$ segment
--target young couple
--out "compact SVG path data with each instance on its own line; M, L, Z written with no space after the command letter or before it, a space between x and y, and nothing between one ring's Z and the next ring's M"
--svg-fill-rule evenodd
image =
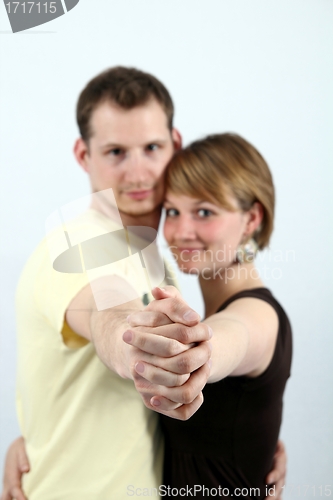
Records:
M88 174L93 193L112 187L123 226L158 227L163 201L166 211L164 234L182 271L198 274L205 305L205 320L200 322L197 314L187 306L174 287L153 290L154 299L144 310L140 299L103 311L97 311L89 284L82 274L56 273L50 263L46 245L43 241L28 262L20 281L17 298L19 365L18 392L19 418L24 438L13 443L8 452L2 500L25 498L21 486L22 472L31 471L24 476L23 489L30 500L127 498L134 490L138 495L161 484L174 486L173 495L183 496L186 489L196 485L247 498L264 498L268 493L266 485L277 481L277 499L284 479L285 457L282 444L277 442L281 420L283 392L290 368L291 334L288 320L283 310L260 280L253 263L256 250L267 246L273 225L274 189L267 164L254 147L236 134L212 135L181 150L181 136L173 126L173 105L169 94L163 85L152 76L137 70L119 67L104 72L87 84L78 101L77 118L81 136L75 144L75 157ZM105 214L90 210L84 223L115 229ZM157 413L165 436L164 478L161 477L161 451ZM117 275L134 287L133 268L124 266Z

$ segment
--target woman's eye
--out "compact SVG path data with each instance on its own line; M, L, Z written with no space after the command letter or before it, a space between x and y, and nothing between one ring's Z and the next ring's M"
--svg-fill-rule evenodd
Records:
M178 215L179 213L176 209L172 208L168 208L170 209L166 209L166 216L169 217L174 217Z
M154 151L158 149L158 145L156 144L149 144L147 147L148 151Z
M205 218L203 217L208 217L213 214L211 210L205 209L201 208L203 209L199 209L197 213L199 217Z

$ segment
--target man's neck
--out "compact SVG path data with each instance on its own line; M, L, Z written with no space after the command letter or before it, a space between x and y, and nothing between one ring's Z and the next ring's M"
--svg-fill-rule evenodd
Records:
M159 206L155 211L145 214L141 215L133 214L129 214L119 211L122 222L124 227L131 226L145 226L150 227L156 230L158 229L159 224L161 216L161 209Z
M154 211L144 214L130 214L123 212L115 205L113 200L108 199L108 197L105 193L102 195L103 192L99 192L99 196L93 196L90 207L95 210L103 214L107 217L115 222L124 226L144 226L153 228L157 231L159 226L162 208L161 206L157 207Z

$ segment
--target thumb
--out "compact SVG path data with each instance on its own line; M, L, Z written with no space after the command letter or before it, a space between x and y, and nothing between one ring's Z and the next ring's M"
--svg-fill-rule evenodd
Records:
M26 456L25 450L23 450L20 452L19 461L19 466L20 470L22 473L26 473L30 471L30 466L27 455Z
M147 310L161 312L167 316L172 322L181 323L185 325L192 326L200 322L200 315L190 308L186 302L185 302L177 288L171 286L167 286L163 288L156 287L152 290L152 294L156 300L151 302L147 307ZM163 301L160 299L170 299L167 301Z

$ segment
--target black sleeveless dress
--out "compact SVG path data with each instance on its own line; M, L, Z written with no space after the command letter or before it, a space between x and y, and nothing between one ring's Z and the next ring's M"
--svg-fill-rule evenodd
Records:
M206 385L203 391L204 403L196 413L187 421L180 421L160 415L161 423L165 438L164 485L174 489L170 498L194 497L199 498L241 498L251 500L265 498L267 494L265 480L267 473L271 470L281 422L283 394L287 380L290 375L292 345L290 324L285 312L267 288L257 288L238 293L227 300L216 312L222 311L232 302L240 298L249 297L257 298L269 303L278 314L279 326L275 349L270 365L260 376L253 378L242 376L229 376L218 382Z

